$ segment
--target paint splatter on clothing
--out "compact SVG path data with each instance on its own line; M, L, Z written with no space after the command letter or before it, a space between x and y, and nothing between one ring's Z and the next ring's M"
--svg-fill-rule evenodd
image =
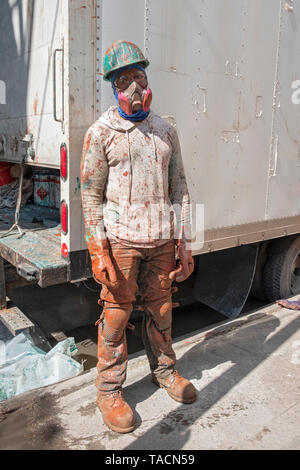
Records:
M111 290L103 284L99 303L104 307L98 322L98 357L96 387L103 393L109 393L113 391L120 390L126 378L127 363L128 357L126 335L126 328L138 293L140 306L144 310L142 329L142 337L151 370L158 377L168 377L175 366L176 359L171 340L172 306L171 281L168 274L175 268L175 249L174 240L170 240L167 244L154 248L128 248L111 239L111 257L120 282L118 288Z
M88 130L85 137L81 166L81 189L84 219L87 232L96 239L105 232L108 239L114 239L129 246L150 248L159 246L174 238L175 220L178 226L189 224L189 195L186 181L177 131L169 122L151 112L147 119L139 123L134 123L117 117L115 113L116 107L110 107Z

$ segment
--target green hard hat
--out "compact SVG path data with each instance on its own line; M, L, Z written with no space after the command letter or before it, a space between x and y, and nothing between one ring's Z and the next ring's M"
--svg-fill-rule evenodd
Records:
M133 43L128 41L122 40L114 41L111 46L107 49L104 55L103 66L104 71L103 80L109 81L112 73L121 68L129 65L138 64L142 65L145 69L149 65L149 61L145 58L141 50Z

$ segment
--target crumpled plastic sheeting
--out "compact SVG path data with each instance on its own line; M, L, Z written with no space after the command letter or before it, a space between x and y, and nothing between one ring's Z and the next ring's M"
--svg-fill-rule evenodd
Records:
M7 343L0 341L0 401L8 399L20 394L26 391L48 385L79 375L83 370L83 365L70 358L78 351L73 338L68 338L56 345L47 353L36 347L28 333L21 333Z

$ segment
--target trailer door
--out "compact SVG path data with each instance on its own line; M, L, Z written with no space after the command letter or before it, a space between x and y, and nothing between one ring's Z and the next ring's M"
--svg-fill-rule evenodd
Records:
M300 107L299 98L300 94L295 87L300 85L300 2L283 2L280 10L276 65L274 81L274 89L272 125L270 148L267 198L266 203L266 218L280 218L290 216L300 215Z

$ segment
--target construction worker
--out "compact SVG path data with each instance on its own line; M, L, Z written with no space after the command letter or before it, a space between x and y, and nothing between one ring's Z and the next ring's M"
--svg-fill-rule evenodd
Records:
M150 110L152 95L145 70L149 63L137 45L127 41L115 41L104 55L104 80L111 82L117 105L108 109L88 130L85 136L81 166L81 191L87 244L91 259L94 278L102 285L99 302L103 307L98 323L97 405L107 426L114 431L125 433L134 430L135 420L132 410L123 397L122 386L125 380L128 359L125 329L138 294L144 313L142 335L152 374L152 381L158 386L164 388L173 399L183 403L192 403L196 398L196 391L192 383L179 375L175 368L176 360L171 337L172 309L171 286L173 280L182 281L190 275L194 268L189 242L189 198L176 128ZM176 267L176 250L180 263ZM181 211L171 209L177 205ZM180 227L178 235L174 227Z

